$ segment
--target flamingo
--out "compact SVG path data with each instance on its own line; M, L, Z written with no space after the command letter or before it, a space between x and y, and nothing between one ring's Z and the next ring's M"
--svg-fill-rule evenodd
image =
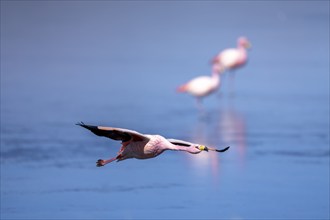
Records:
M214 92L219 88L220 84L220 76L219 76L222 71L222 67L218 65L213 65L212 69L212 73L211 76L200 76L192 79L186 83L182 85L177 88L177 92L181 92L181 93L185 92L190 94L196 97L197 103L197 105L200 109L201 105L201 99L206 96Z
M252 46L246 37L239 37L237 41L237 48L232 48L226 49L222 51L217 55L213 58L212 63L214 67L214 65L218 65L222 68L218 68L224 71L228 70L232 72L231 77L230 83L231 91L232 95L234 92L234 82L235 74L234 70L245 65L247 62L248 58L247 54L247 50Z
M213 65L220 65L225 70L233 70L242 66L247 63L247 50L252 46L246 37L239 37L237 41L237 48L232 48L226 49L222 51L217 55L214 57L212 61Z
M203 151L210 151L223 152L229 149L229 146L221 150L204 146L205 145L196 144L185 141L174 139L167 139L159 135L152 135L142 134L136 131L121 128L109 127L87 125L82 122L76 124L89 130L96 135L106 137L115 140L121 141L122 146L116 157L108 159L99 159L96 163L97 168L105 165L114 161L118 162L127 159L132 158L143 159L147 159L156 157L162 153L167 150L184 151L188 152L192 154L197 154Z

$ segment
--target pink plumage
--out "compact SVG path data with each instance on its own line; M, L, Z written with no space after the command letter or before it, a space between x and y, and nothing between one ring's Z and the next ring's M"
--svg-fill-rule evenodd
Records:
M222 150L218 150L214 148L209 148L203 145L196 144L180 140L172 139L167 139L159 135L150 135L142 134L138 132L131 130L120 128L97 126L87 125L81 122L81 123L76 124L87 129L94 133L96 135L106 137L115 140L120 140L122 145L116 157L104 160L105 159L99 159L96 163L98 167L103 166L114 161L120 161L131 158L144 159L152 158L157 156L167 150L185 151L193 154L197 154L202 151L206 151L210 150L220 152L226 151L229 147L225 148Z
M212 63L213 65L217 65L221 66L224 70L230 70L238 68L242 66L247 62L248 58L247 53L247 49L251 47L250 43L246 37L239 37L237 41L237 48L232 48L226 49L222 51L217 55L213 58Z
M221 73L222 72L219 65L213 65L212 70L212 74L210 75L200 76L192 79L186 83L182 85L177 88L177 92L184 92L189 94L197 98L197 103L199 107L200 105L200 99L214 92L219 88L220 84L220 78L219 73Z

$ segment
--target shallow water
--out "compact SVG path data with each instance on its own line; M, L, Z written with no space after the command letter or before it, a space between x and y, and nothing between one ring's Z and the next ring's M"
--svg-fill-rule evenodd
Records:
M112 1L38 2L1 1L1 219L99 219L103 218L136 219L174 218L179 219L241 219L262 218L329 219L329 3L322 1L284 2L164 2L122 2ZM217 147L231 146L230 150L222 154L211 152L192 155L182 152L166 152L155 159L145 160L132 159L98 168L94 166L97 159L116 155L120 143L96 136L74 125L80 121L90 124L128 128L144 133L156 134ZM249 54L249 64L236 71L234 95L230 93L230 73L222 77L220 92L203 99L204 112L196 110L195 100L187 95L175 93L176 87L195 76L210 74L209 60L221 49L235 45L236 37L246 35L254 45Z

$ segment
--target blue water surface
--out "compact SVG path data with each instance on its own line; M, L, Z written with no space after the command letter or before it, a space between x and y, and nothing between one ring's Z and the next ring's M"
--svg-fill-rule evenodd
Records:
M102 1L1 1L1 219L329 219L329 1ZM221 148L230 145L230 150L225 153L206 152L196 155L180 152L168 151L156 158L148 160L131 159L99 168L95 166L96 159L115 156L120 146L119 142L96 136L74 124L80 121L90 124L127 128L148 134L156 134ZM235 71L234 93L231 92L230 73L221 76L221 90L203 99L203 111L197 110L194 97L174 92L178 86L197 76L210 74L210 60L221 50L235 46L238 36L247 36L252 44L247 65Z

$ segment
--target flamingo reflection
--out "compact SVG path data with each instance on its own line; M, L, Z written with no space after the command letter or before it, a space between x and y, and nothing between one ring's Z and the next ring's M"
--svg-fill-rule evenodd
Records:
M189 162L194 166L196 171L199 176L207 174L211 171L212 178L214 181L214 183L218 183L219 179L220 167L220 162L219 158L217 154L213 155L203 154L199 154L200 158L195 158L189 157ZM192 140L198 140L203 141L211 146L213 145L217 145L216 139L211 135L211 131L213 127L210 123L209 119L202 118L198 118L198 120L196 126L194 126L194 130L192 132L191 131L192 135L190 138Z
M225 106L219 110L216 111L209 114L207 118L199 118L192 132L192 136L188 138L195 142L199 142L204 143L210 146L214 145L215 146L219 145L230 146L233 151L227 156L232 155L235 161L237 158L238 162L234 162L244 168L246 151L246 125L244 116L233 107L235 106L231 105L229 106ZM221 161L218 154L209 154L203 153L198 157L192 157L187 155L189 161L195 168L198 175L204 175L209 172L212 176L214 183L218 185L220 178Z
M219 112L219 118L218 123L214 131L218 133L214 135L219 136L222 144L228 144L235 147L236 151L238 154L238 159L241 165L244 166L244 164L246 153L246 124L245 119L241 113L237 111L233 105L230 105Z

